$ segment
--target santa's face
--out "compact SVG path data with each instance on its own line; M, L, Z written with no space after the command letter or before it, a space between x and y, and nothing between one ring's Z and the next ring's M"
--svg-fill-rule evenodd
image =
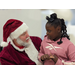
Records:
M25 42L29 42L29 39L27 39L29 36L28 31L25 32L19 36L20 39Z
M30 38L28 32L27 31L25 32L17 38L17 43L23 46L28 47L30 44Z

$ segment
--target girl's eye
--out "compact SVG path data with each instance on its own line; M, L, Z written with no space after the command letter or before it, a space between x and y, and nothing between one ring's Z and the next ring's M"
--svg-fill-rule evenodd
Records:
M52 31L48 30L49 33Z

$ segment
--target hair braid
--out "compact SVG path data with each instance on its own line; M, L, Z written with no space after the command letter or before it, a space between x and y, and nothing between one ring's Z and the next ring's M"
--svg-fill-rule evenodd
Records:
M68 36L66 28L67 28L65 24L64 19L60 19L61 21L61 28L62 34L61 38L64 37L68 37L66 38L70 40L69 36Z

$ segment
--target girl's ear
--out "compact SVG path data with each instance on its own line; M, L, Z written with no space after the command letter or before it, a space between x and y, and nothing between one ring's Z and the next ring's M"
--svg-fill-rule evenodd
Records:
M61 32L61 27L59 25L57 28L58 33L59 32Z

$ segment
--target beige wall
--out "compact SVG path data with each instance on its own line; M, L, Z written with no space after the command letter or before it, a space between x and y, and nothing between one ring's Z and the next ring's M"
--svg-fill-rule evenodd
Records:
M70 37L70 41L75 45L75 25L68 24L67 27L67 31Z
M73 34L69 34L70 38L70 40L75 46L75 36Z
M41 37L41 10L37 9L0 9L0 43L3 39L2 35L3 37L3 30L2 32L3 28L2 30L3 26L7 20L13 18L18 19L26 23L29 27L29 34L33 36L37 36Z

